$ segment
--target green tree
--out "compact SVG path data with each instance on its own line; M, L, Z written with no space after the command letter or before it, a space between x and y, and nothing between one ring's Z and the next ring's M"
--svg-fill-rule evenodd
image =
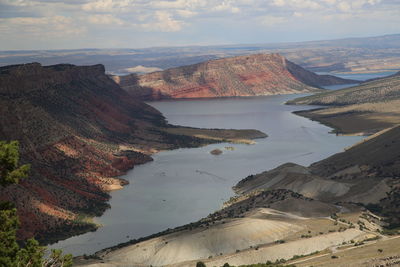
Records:
M72 266L72 255L62 255L61 250L52 250L51 255L47 258L44 257L46 247L41 247L35 239L28 239L24 246L20 246L17 242L16 233L19 226L17 211L13 204L9 202L0 202L0 267L68 267ZM19 144L16 140L9 143L0 140L0 186L3 187L18 183L22 179L27 177L30 166L26 165L19 166Z
M196 267L206 267L205 263L201 261L200 261L196 263Z
M0 140L0 186L6 186L18 183L20 179L27 177L30 167L28 164L20 166L18 166L19 162L19 141L12 141L9 143Z
M8 202L1 202L0 205L0 266L15 266L16 261L18 252L20 248L16 241L16 232L19 224L17 215L16 210L12 204Z

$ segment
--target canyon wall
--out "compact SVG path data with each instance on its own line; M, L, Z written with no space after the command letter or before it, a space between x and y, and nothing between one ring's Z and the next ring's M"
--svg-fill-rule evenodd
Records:
M295 64L287 60L279 54L257 54L253 55L242 56L212 60L197 64L169 69L142 75L133 74L125 76L113 76L112 78L124 89L132 95L143 99L154 100L168 98L202 98L269 95L303 93L318 92L318 87L323 85L342 84L354 82L328 75L320 75L310 72Z

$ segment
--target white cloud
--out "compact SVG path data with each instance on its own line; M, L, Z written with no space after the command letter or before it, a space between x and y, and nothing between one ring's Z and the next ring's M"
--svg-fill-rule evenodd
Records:
M165 11L156 11L155 14L155 18L156 20L151 22L140 24L138 26L146 30L151 31L172 32L180 31L182 28L184 24L184 22L179 20L174 19L171 14Z
M1 3L13 6L29 6L33 5L33 1L21 0L0 0L0 4Z
M339 3L338 3L337 7L340 11L347 12L351 11L352 8L350 3L343 1Z
M132 46L131 36L142 38L139 43L144 43L146 38L152 46L156 41L160 44L183 42L190 43L197 42L205 44L213 38L219 42L236 42L242 36L253 36L253 40L249 39L239 40L243 42L265 41L262 32L267 34L277 32L279 39L285 34L306 39L321 32L325 39L331 29L341 28L340 30L350 36L350 31L367 35L370 27L376 30L371 34L375 35L380 27L382 34L396 32L400 21L400 5L399 0L273 0L266 1L254 0L67 0L0 0L0 13L12 18L0 18L0 33L2 37L0 48L7 46L13 48L11 40L20 45L20 40L27 40L26 46L30 45L30 40L45 40L50 36L49 41L56 43L70 38L75 45L91 41L95 46L103 41L110 43L106 36L110 36L127 46ZM149 34L142 32L172 32L175 34ZM183 29L191 27L189 36ZM98 25L104 26L101 32ZM2 12L4 7L7 12Z
M125 25L124 21L120 20L122 19L117 18L110 14L95 14L97 15L92 15L88 17L88 19L89 23L93 24L104 25L114 25L118 26Z
M273 3L273 5L280 7L286 6L286 4L287 4L285 0L274 0Z
M172 1L150 1L149 4L152 7L158 9L168 9L195 8L199 7L200 1L195 1L197 0L192 1L188 0L174 0Z
M264 16L260 18L262 24L267 27L270 27L287 22L287 19L284 17L271 16L267 15L269 16Z
M356 0L348 1L350 0L342 1L336 3L338 9L343 12L362 11L362 8L367 5L369 5L371 6L379 4L382 1L380 0Z
M89 2L83 5L82 9L86 11L92 11L109 12L122 11L128 7L134 7L135 5L135 1L133 0L94 0L96 1Z
M237 7L232 5L231 3L227 2L222 2L222 3L211 8L212 11L222 12L227 11L231 13L239 13L240 11L241 10Z
M304 14L300 12L297 12L297 11L293 13L294 18L295 17L299 17L298 18L304 17Z
M179 17L189 18L197 15L199 13L189 10L177 9L179 10L176 10L177 15L181 16Z
M52 17L27 17L5 18L0 19L0 32L4 33L13 34L17 33L26 35L27 36L61 36L78 35L86 31L86 27L78 26L73 19L62 16L54 16Z
M279 7L293 8L300 9L314 9L312 10L320 9L323 7L318 1L310 0L274 0L272 3L272 5Z

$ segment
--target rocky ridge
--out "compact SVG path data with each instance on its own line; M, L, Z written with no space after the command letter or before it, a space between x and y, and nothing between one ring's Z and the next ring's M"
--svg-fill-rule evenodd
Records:
M328 75L318 75L306 70L299 66L287 60L282 56L278 54L257 54L212 60L197 64L174 68L142 75L133 74L125 76L111 76L124 89L133 96L148 100L153 100L169 98L202 98L269 95L318 92L318 87L325 85L353 83L356 81L343 79Z

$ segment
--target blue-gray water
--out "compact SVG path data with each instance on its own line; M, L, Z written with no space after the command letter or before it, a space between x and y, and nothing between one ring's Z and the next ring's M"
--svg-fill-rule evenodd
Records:
M379 72L363 73L351 73L335 74L337 73L331 74L345 79L351 79L355 80L364 81L375 78L383 77L391 75L396 73L399 70L394 70L392 71Z
M143 165L137 166L125 176L131 183L122 190L112 192L111 207L104 215L95 220L104 226L94 232L87 233L54 244L51 248L61 248L66 252L76 255L92 253L103 248L109 247L128 240L145 236L167 229L195 221L211 213L221 207L222 203L233 195L231 187L244 177L270 169L287 162L294 162L307 165L341 151L346 147L359 141L360 137L337 136L329 133L331 129L316 122L294 115L292 111L312 108L308 107L282 105L286 101L300 95L263 97L151 102L150 104L161 111L170 123L189 126L212 128L258 129L270 135L265 139L259 139L255 145L223 144L215 144L199 148L183 149L162 152L154 155L154 161ZM208 153L215 148L223 149L223 155L215 156ZM235 147L234 151L225 150L226 145Z
M361 81L365 81L371 79L388 76L393 74L397 72L398 71L386 71L386 72L366 73L353 74L351 73L347 74L323 73L318 73L321 74L329 74L346 79L351 79ZM353 84L348 84L336 85L324 86L325 89L334 90L336 90L358 85L359 84L355 83Z

